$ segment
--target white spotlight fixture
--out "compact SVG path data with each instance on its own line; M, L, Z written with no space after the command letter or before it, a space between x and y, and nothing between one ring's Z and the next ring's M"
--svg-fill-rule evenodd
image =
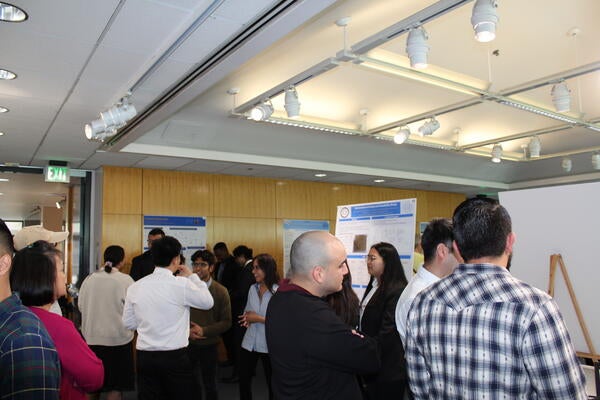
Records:
M591 159L593 168L596 170L600 170L600 153L593 153Z
M423 26L410 30L407 40L406 46L406 51L410 60L411 67L417 69L422 69L427 68L428 64L427 57L430 48L427 43L428 35Z
M499 20L496 12L497 4L496 0L477 0L473 8L471 20L471 23L475 32L475 39L480 42L489 42L495 39L496 35L496 26Z
M570 104L571 100L570 95L570 91L565 81L554 84L551 90L552 101L557 112L566 112L570 111Z
M501 145L499 144L495 144L492 149L491 153L492 159L491 157L491 161L495 163L499 163L501 162L501 158L503 153L503 149Z
M129 97L127 96L121 99L121 101L106 111L100 113L100 118L96 119L85 125L84 130L87 139L92 140L103 141L107 138L116 134L118 129L122 127L137 114L135 107L129 103Z
M424 123L421 127L419 127L418 131L421 136L426 136L431 135L440 127L440 123L434 118L436 117L432 117Z
M540 156L541 146L541 142L538 136L533 136L530 140L528 145L529 153L530 158L539 158Z
M285 91L285 102L284 107L286 111L288 118L299 118L300 107L301 103L299 101L298 94L296 90L295 86L289 86Z
M10 71L4 69L0 69L0 79L3 80L12 80L16 78L17 76L16 74Z
M393 139L394 143L398 144L402 144L403 143L407 140L410 135L410 131L408 127L400 127L398 131L394 136Z
M28 17L27 13L18 7L8 3L0 2L0 21L11 22L21 22L25 21Z
M264 102L256 106L251 109L249 114L249 118L255 121L263 121L268 119L272 114L274 110L273 106L270 102Z
M566 172L571 172L572 168L572 160L568 158L564 158L561 163L561 165L562 169Z

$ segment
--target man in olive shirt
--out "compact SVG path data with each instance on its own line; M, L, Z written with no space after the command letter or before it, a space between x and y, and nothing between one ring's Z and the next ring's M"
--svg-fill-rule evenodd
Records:
M190 346L188 347L192 364L194 368L194 375L198 396L202 400L199 375L201 375L207 400L214 400L218 398L216 382L217 358L217 345L221 334L229 329L231 325L231 308L229 295L227 289L211 277L215 266L216 258L210 251L201 250L194 253L191 258L193 270L207 285L210 293L214 300L214 307L209 310L202 310L191 308L190 319Z

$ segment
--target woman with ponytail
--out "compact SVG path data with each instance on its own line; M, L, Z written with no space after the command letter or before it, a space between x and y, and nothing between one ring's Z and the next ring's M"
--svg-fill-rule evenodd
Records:
M133 332L126 329L122 323L123 307L127 289L135 281L127 274L121 273L120 269L124 264L125 253L123 247L113 245L106 248L104 255L104 263L101 269L90 275L84 280L79 293L79 306L82 316L82 333L90 347L103 362L105 374L104 385L101 391L108 392L106 398L113 400L122 399L122 391L134 390L134 376L132 346Z

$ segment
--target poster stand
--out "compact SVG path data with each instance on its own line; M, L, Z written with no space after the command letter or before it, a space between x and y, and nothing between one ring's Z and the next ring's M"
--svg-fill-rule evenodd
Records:
M578 357L582 357L591 359L595 362L600 361L600 356L596 352L579 305L569 276L561 254L554 254L550 256L550 270L548 294L552 297L554 297L554 292L557 266L560 266L561 271L577 316L579 324L582 330L588 349L589 353L581 352L577 352Z

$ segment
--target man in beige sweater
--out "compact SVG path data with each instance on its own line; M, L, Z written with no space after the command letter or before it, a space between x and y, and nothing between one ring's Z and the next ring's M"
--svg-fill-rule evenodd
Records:
M205 250L201 250L194 253L191 258L193 270L207 285L214 300L214 307L209 310L202 310L191 308L190 319L191 326L189 351L194 370L194 375L199 398L202 399L201 380L203 385L207 400L217 400L218 396L216 383L217 357L217 345L221 334L229 329L231 325L231 307L229 295L227 289L211 277L215 266L216 258L212 252Z

